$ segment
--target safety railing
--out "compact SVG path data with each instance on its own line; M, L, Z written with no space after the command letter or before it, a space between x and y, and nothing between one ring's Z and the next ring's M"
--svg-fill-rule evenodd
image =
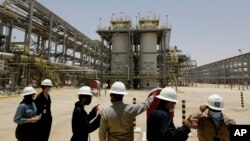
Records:
M41 73L46 77L50 79L54 82L56 86L59 85L61 85L61 81L59 75L52 70L50 68L45 61L44 61L40 59L35 59L35 63L34 63L36 67L40 69Z

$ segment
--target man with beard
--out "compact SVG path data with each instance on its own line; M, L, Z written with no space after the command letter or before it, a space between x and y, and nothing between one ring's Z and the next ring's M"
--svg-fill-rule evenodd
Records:
M73 136L71 137L71 141L87 141L88 139L88 134L92 132L98 128L100 124L100 120L102 112L102 111L98 109L98 105L94 106L90 113L88 115L84 108L85 106L90 104L92 100L92 95L90 87L86 86L84 86L80 88L78 94L79 101L76 102L72 117L72 128ZM98 112L98 116L97 114Z

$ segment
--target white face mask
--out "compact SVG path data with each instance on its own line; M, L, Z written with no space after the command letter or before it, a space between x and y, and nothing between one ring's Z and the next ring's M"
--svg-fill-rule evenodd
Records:
M169 112L174 112L175 106L174 104L173 108L171 108L170 107Z
M213 118L216 119L221 118L222 114L221 112L215 112L211 110L210 109L208 114Z
M48 88L48 93L50 94L52 92L52 88Z
M35 100L37 96L36 95L35 93L32 97L33 100Z

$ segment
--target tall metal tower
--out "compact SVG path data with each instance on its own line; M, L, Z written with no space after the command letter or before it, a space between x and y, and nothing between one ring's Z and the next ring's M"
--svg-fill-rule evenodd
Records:
M97 31L101 38L103 44L108 43L110 50L110 63L109 69L106 73L103 79L104 81L111 82L119 80L124 82L128 87L135 88L153 88L160 85L166 85L167 83L166 62L166 52L169 47L169 44L171 28L167 26L159 26L160 21L159 17L156 17L155 14L152 16L139 17L139 27L136 22L136 28L132 27L132 22L130 18L125 14L122 16L116 17L113 15L110 22L112 26L106 27L100 27Z

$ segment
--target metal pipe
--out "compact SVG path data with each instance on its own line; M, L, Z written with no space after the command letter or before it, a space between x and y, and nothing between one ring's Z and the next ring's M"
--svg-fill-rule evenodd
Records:
M67 32L66 27L64 27L64 31L63 40L63 47L62 51L63 59L62 63L65 64L66 64L65 57L65 52L66 48L65 50L66 46L66 30Z
M27 50L28 51L29 51L31 42L32 27L33 13L34 5L34 1L32 1L29 3L29 7L30 11L29 14L29 19L28 32L27 45L27 49L25 46L25 54Z
M51 49L51 43L52 37L53 23L53 15L51 15L50 20L49 33L48 47L48 60L50 57L51 51L50 53Z
M0 52L0 59L7 60L14 60L15 56L15 54L3 52ZM63 64L62 63L50 62L52 65L64 65L66 69L67 68L76 69L82 70L84 68L75 66ZM35 60L40 61L47 61L49 60L42 59L35 57ZM27 56L23 55L21 55L21 59L27 59Z
M74 47L73 52L73 60L72 65L75 65L75 54L76 50L75 52L76 48L76 43L77 45L76 41L77 43L76 37L77 39L77 33L75 33L74 38L74 45L73 49Z

